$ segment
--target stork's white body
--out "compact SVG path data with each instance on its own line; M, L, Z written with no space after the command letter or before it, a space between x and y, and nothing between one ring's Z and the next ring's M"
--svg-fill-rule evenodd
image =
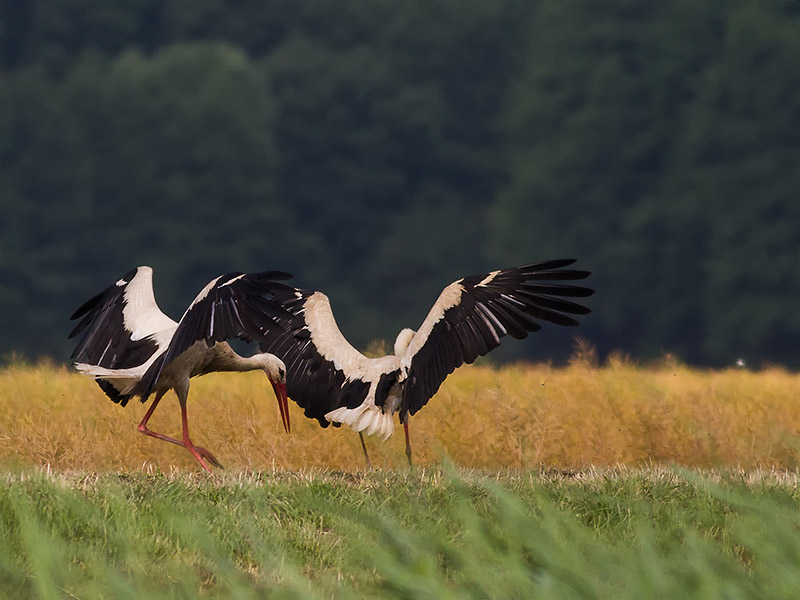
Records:
M75 369L95 379L110 399L124 406L131 397L138 396L144 401L154 392L156 398L139 426L140 432L187 447L205 470L210 470L205 460L219 466L218 461L205 449L194 446L189 438L186 411L190 378L215 371L246 371L260 369L266 372L275 389L284 425L288 432L289 426L285 389L285 367L280 359L268 353L247 357L239 356L224 340L234 337L261 338L273 319L265 309L281 310L262 297L277 285L270 277L285 278L285 274L275 272L250 275L234 273L216 278L203 288L177 323L159 310L153 293L151 268L143 266L129 272L113 285L88 301L75 312L73 319L82 319L70 336L82 334L81 340L73 355ZM183 421L183 442L148 430L147 421L163 395L170 389L175 390L181 406Z
M210 347L203 342L196 342L164 367L152 389L153 393L163 392L188 386L189 379L206 373L228 371L247 371L263 367L251 358L239 356L226 342L218 342ZM126 369L110 369L84 363L74 363L75 369L87 376L108 381L123 395L131 395L149 368L166 350L169 344L160 348L158 352L140 366Z

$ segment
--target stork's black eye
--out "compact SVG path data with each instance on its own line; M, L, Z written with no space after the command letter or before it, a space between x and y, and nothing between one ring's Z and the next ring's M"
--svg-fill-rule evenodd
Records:
M283 379L285 376L285 372L283 368L279 368L279 376Z

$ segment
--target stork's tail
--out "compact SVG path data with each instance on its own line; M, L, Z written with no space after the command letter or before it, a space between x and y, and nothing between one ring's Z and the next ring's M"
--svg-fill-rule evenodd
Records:
M394 429L394 425L391 413L385 414L381 408L377 406L368 404L363 404L355 408L351 409L341 407L324 415L328 421L342 423L347 425L355 431L369 435L378 435L384 440L388 439L393 433Z
M133 394L131 393L139 378L131 373L132 369L110 369L84 363L73 363L76 370L82 374L94 378L102 390L112 401L121 405L125 406Z
M80 363L76 362L74 365L75 369L82 374L97 379L112 379L116 380L133 379L137 380L141 377L136 372L136 368L128 369L112 369L85 363Z

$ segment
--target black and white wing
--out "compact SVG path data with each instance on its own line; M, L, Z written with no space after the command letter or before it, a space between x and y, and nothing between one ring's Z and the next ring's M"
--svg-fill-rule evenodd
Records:
M207 284L190 305L179 322L167 349L148 369L135 389L133 394L142 396L143 402L151 392L164 367L197 342L204 341L208 347L229 339L238 338L247 342L258 341L280 330L275 318L288 315L272 298L278 291L284 292L293 289L278 281L292 278L290 274L277 271L267 272L246 274L239 272L230 273L216 278Z
M581 280L591 275L588 271L563 269L574 263L575 259L563 259L533 264L466 277L451 284L444 289L419 329L411 339L401 358L401 366L407 374L400 414L401 421L407 411L413 415L436 393L444 379L460 365L473 362L478 356L484 355L499 345L501 338L507 334L520 339L541 328L538 320L565 326L574 326L579 323L569 315L582 315L591 312L587 307L563 298L588 297L595 291L585 287L554 282Z
M77 309L69 319L80 320L68 337L80 336L78 344L70 357L76 363L116 370L136 367L144 364L161 349L167 345L177 324L160 310L154 298L152 283L152 269L147 266L142 266L128 272L114 284L90 299Z
M324 416L332 410L343 407L354 408L362 404L368 395L372 380L382 376L385 361L367 358L348 343L337 327L327 296L318 291L292 290L276 295L276 299L290 314L289 318L278 320L283 329L283 333L268 336L260 345L262 351L272 353L283 360L287 369L287 391L290 398L304 409L306 417L318 420L322 427L327 427L330 423Z

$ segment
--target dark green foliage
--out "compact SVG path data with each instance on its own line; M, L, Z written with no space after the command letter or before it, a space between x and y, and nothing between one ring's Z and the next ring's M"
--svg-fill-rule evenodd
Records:
M523 248L551 255L575 254L589 259L598 293L592 304L596 316L587 327L604 348L620 348L649 357L668 350L697 363L730 364L738 355L756 361L770 359L797 365L797 353L790 341L800 329L794 307L800 297L800 245L795 232L800 231L799 204L789 199L797 188L796 173L785 160L800 148L796 124L798 105L795 64L798 60L797 15L789 12L789 4L755 5L749 2L579 3L544 2L534 19L527 61L518 83L511 90L505 120L509 143L510 177L490 211L494 225L492 249L499 260ZM519 221L532 222L531 228L519 228Z
M459 276L540 260L573 256L593 272L592 313L575 332L591 340L604 353L616 348L648 358L668 351L700 364L729 364L738 358L800 365L796 342L800 328L800 205L797 201L800 123L798 13L791 2L677 2L441 1L378 2L125 0L109 3L80 0L1 0L0 5L0 354L54 355L60 361L69 355L67 315L81 302L136 265L153 265L157 298L174 319L208 279L232 270L280 269L296 273L298 285L328 292L342 328L358 347L418 325L441 289ZM548 328L523 344L504 344L493 357L565 358L574 332Z

